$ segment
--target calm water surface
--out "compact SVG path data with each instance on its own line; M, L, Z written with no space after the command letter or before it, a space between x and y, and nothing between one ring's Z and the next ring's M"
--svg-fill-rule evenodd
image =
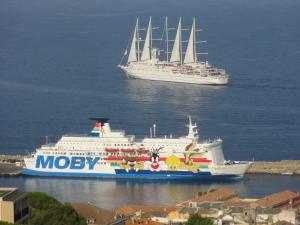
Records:
M86 133L93 126L86 118L98 116L110 117L114 129L125 129L127 133L145 136L153 123L157 124L158 133L162 134L185 135L186 115L191 114L198 123L201 137L206 138L222 137L224 141L225 158L237 160L249 160L253 158L260 160L300 159L300 28L300 1L260 0L245 1L233 0L152 0L77 0L73 1L61 0L0 0L0 153L25 154L45 142L45 135L55 142L64 133ZM128 41L136 16L140 16L141 22L145 26L149 15L153 16L154 26L161 26L164 16L169 16L170 26L175 26L178 17L183 16L184 27L190 26L192 16L196 16L200 26L205 31L200 33L201 39L209 41L201 50L209 52L208 60L213 64L225 68L231 76L230 84L225 87L215 87L134 80L128 80L117 67ZM227 185L237 188L244 194L259 195L282 188L296 190L299 185L299 177L291 178L275 176L249 176L243 182L202 184L118 182L119 181L25 178L0 178L0 186L16 185L25 190L34 191L46 191L65 201L94 201L99 205L111 208L125 202L172 203L182 200L200 187Z
M213 189L221 187L228 187L233 188L239 192L241 197L246 197L259 198L277 191L281 191L287 189L294 191L300 191L300 176L292 177L286 177L271 175L247 175L244 180L240 181L214 182L179 182L174 181L170 182L158 181L144 181L130 180L132 181L118 180L90 179L82 179L42 178L25 177L11 178L0 178L0 184L4 183L7 185L19 187L21 190L30 191L41 191L46 192L54 196L64 202L90 202L100 207L106 208L111 210L126 204L148 204L173 205L193 197L193 195L199 191L204 190Z

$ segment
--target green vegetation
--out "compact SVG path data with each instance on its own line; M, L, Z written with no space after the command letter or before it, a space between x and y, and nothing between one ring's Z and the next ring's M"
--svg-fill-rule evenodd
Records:
M85 219L79 216L76 212L71 206L71 205L67 203L63 204L58 201L54 198L44 193L35 192L33 193L29 193L30 209L31 214L29 221L30 225L86 225Z
M0 197L1 197L8 192L6 191L0 191Z
M11 223L0 221L0 225L13 225Z
M196 214L191 214L186 224L187 225L213 225L213 221L208 218L201 217L200 215Z

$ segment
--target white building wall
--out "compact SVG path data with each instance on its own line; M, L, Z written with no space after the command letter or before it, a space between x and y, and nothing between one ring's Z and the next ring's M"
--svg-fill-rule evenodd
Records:
M280 221L284 221L294 224L296 224L296 218L297 214L296 210L292 209L284 209L279 213L274 215L273 218L273 223L279 222Z

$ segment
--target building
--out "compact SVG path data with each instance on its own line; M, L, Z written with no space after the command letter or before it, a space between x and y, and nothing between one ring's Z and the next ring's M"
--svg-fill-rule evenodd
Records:
M126 217L134 215L137 213L147 214L150 215L153 213L157 212L161 212L168 213L175 210L176 209L175 207L161 206L140 205L126 205L125 207L119 208L115 210L115 218L124 217Z
M273 223L284 222L286 222L292 224L298 224L297 217L297 211L294 209L283 209L282 211L277 214L276 213L273 217Z
M239 197L238 193L234 190L229 188L221 188L208 192L201 192L201 195L196 197L196 198L182 202L177 204L176 207L180 208L181 207L195 207L203 202L219 201L223 201L224 202L229 200L234 199Z
M114 213L105 209L99 208L93 205L89 204L76 203L72 203L72 206L78 214L85 218L88 225L92 224L95 225L105 225L110 224L114 222Z
M12 223L16 223L16 224L20 223L24 224L28 223L29 215L29 205L28 194L23 192L19 192L17 188L0 188L0 221L2 221Z
M162 225L162 223L154 221L153 222L150 218L146 218L140 217L142 218L132 218L126 221L126 225Z
M298 208L300 205L300 197L299 193L297 193L286 190L286 191L279 192L265 197L256 201L255 203L259 206L266 208Z
M206 194L199 196L196 200L199 204L199 202L216 201L227 201L234 198L238 197L238 193L234 190L229 188L222 188L215 190Z

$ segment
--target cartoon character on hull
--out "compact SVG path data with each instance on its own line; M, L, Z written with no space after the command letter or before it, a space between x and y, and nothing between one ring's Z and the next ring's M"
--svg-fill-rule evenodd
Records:
M145 162L145 169L148 169L152 171L159 171L163 169L167 169L165 167L165 163L163 161L159 161L159 150L163 149L162 148L162 147L159 148L154 150L153 148L150 155L150 160L152 161Z
M123 159L123 165L122 169L123 168L128 172L130 170L134 170L138 171L138 166L139 168L140 164L137 158L135 157L125 157L127 158Z
M159 170L159 165L160 167L159 162L159 156L158 152L152 152L151 157L151 164L150 166L153 171Z
M130 169L134 169L135 165L136 165L136 161L134 160L129 160L128 159L127 164L130 168Z

